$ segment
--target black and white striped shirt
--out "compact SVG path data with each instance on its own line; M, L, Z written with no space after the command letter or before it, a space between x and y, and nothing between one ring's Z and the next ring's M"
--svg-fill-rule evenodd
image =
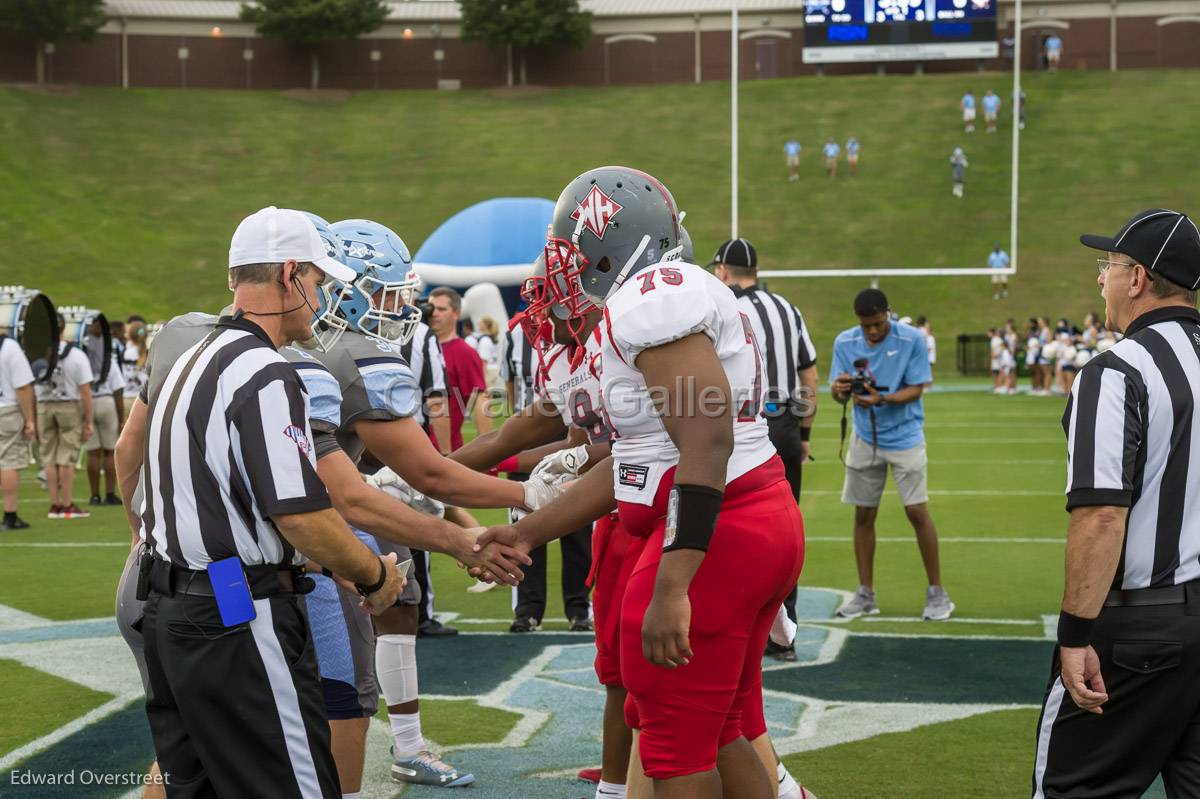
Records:
M414 417L423 427L427 421L427 409L424 403L431 397L445 396L447 392L445 367L440 344L435 334L425 323L419 323L412 338L400 347L401 353L416 379L421 392L422 400L419 411Z
M536 396L535 385L539 364L534 348L527 342L521 325L516 325L502 335L499 374L504 381L512 381L514 392L514 413L523 409L533 402Z
M243 318L223 318L208 336L185 351L149 398L143 469L142 539L161 557L178 566L199 570L214 561L238 556L245 565L301 563L305 560L279 533L270 517L331 508L330 498L316 471L307 397L297 372L275 349L263 329Z
M732 286L739 308L750 320L766 369L767 404L782 403L790 397L793 401L799 398L798 372L816 365L816 352L800 311L783 297L753 285L745 288Z
M1062 423L1068 438L1067 508L1107 505L1130 508L1124 544L1113 587L1123 589L1171 586L1200 578L1200 384L1200 313L1188 307L1156 309L1137 318L1127 329L1125 339L1087 363L1076 378Z

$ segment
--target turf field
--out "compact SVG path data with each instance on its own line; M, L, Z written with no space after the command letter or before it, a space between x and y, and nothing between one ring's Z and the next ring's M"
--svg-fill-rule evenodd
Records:
M819 797L1012 797L1027 793L1037 712L1050 659L1047 620L1058 611L1062 570L1064 441L1059 423L1063 400L960 391L938 391L927 397L931 509L940 529L944 580L958 608L951 623L920 622L924 582L913 536L893 495L880 514L877 583L882 615L865 622L835 623L831 612L855 582L850 544L850 513L839 503L838 416L830 401L818 412L813 464L806 469L803 505L808 541L797 665L765 661L770 733L793 770ZM102 508L88 521L49 521L40 517L45 501L30 472L21 510L37 527L0 540L0 679L7 688L0 697L0 795L19 797L123 797L130 788L10 786L14 766L36 773L74 769L121 773L140 770L151 757L135 672L111 619L114 589L129 541L119 509ZM583 797L590 790L570 777L577 768L598 762L601 697L590 668L592 651L587 635L566 633L560 601L552 587L545 632L520 637L503 632L512 613L507 589L469 595L467 575L439 555L434 564L437 609L465 634L419 645L426 733L480 779L469 795L494 799ZM386 734L372 731L367 797L395 795L385 776ZM551 547L550 586L559 580L557 548ZM498 511L480 511L480 519L498 520Z
M367 92L342 101L307 101L271 92L85 89L47 95L0 87L0 236L11 255L0 260L0 283L36 284L60 304L87 304L120 319L134 311L153 319L227 303L222 270L230 234L245 213L269 203L311 209L328 218L369 217L393 226L414 249L447 217L472 203L495 196L555 196L572 176L601 163L626 162L663 178L684 210L700 259L712 253L729 232L728 83L697 85L539 91ZM945 75L815 78L744 82L741 91L741 233L757 243L763 267L983 266L994 242L1009 242L1010 107L1002 108L1000 133L963 133L957 103L966 88L1008 96L1011 76L994 72ZM1098 306L1091 255L1077 244L1078 232L1112 232L1137 209L1159 205L1195 210L1200 167L1191 146L1200 108L1179 100L1200 92L1200 71L1137 71L1026 74L1028 124L1022 138L1020 274L1007 301L991 303L987 277L884 281L900 313L928 315L942 335L981 331L1009 316L1066 315L1077 320ZM850 325L850 301L859 281L778 282L805 312L824 355L837 331ZM859 176L825 180L818 147L831 134L843 143L852 134L863 143ZM970 159L964 200L951 197L948 158L960 144ZM791 135L803 143L802 181L788 184L781 149Z

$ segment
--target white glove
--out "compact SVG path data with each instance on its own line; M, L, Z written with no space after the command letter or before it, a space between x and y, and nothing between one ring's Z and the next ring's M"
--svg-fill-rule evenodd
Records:
M586 444L575 447L559 450L543 458L532 471L531 478L537 477L550 482L560 483L573 478L578 477L580 469L588 462L588 453Z
M560 483L550 481L531 475L529 479L522 484L524 492L524 504L530 511L534 511L548 504L564 492Z
M445 512L445 505L441 502L426 496L411 486L390 468L385 467L367 478L368 483L410 506L415 510L432 516L443 517Z

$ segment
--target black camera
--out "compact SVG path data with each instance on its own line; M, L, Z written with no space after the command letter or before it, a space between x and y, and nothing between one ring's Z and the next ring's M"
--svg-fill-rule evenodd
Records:
M864 396L869 394L869 389L873 389L878 392L888 392L888 387L876 384L874 378L868 373L868 363L867 359L859 359L854 362L855 373L851 378L851 395L857 395Z
M426 299L421 299L416 301L416 307L421 311L421 321L428 326L433 310L433 306L430 300Z

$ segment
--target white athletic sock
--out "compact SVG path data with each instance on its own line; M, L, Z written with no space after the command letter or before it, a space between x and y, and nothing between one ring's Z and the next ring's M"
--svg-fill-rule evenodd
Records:
M350 793L341 793L341 799L361 799L361 791Z
M609 783L601 780L596 788L595 799L625 799L626 795L626 785Z
M425 748L420 721L420 712L411 714L388 714L391 725L395 746L395 755L399 757L409 757L414 756Z
M777 765L778 795L779 799L805 799L805 794L803 790L788 771L781 761Z

